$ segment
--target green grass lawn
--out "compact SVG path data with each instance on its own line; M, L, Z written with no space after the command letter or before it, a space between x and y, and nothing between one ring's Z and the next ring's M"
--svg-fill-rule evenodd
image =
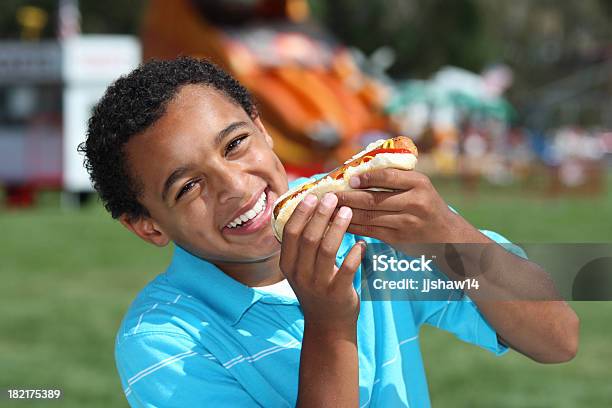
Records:
M97 203L79 211L65 211L58 208L56 197L52 196L41 209L0 213L1 284L0 289L0 388L61 388L65 394L61 402L33 403L20 401L13 406L112 407L126 406L114 367L113 352L114 335L123 314L135 294L145 283L163 270L170 257L170 249L157 249L140 242L109 217ZM582 320L580 353L574 361L561 365L539 365L514 352L502 357L495 357L473 346L462 343L445 333L429 328L424 329L420 339L425 359L433 405L439 407L612 407L612 303L573 303ZM516 189L487 188L476 196L465 197L453 183L441 180L437 185L447 201L478 227L495 230L518 242L569 242L612 241L612 200L609 196L589 199L550 200ZM0 406L11 406L4 395L0 397Z

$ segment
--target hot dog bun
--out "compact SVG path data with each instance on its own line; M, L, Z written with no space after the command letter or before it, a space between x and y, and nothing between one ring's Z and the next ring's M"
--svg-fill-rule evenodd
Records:
M398 136L391 139L382 139L369 144L366 148L348 160L341 166L335 169L319 180L306 182L289 190L275 201L271 221L275 237L281 242L284 226L296 207L307 194L314 194L320 199L326 192L336 192L353 190L348 183L351 176L358 175L374 170L386 168L394 168L404 170L413 170L417 162L418 150L410 138L403 136ZM369 190L382 190L373 188Z

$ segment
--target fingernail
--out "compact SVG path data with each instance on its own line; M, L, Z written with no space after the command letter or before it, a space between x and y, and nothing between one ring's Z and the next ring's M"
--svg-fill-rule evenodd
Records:
M341 207L339 211L338 212L338 216L341 218L345 219L349 219L350 218L352 214L352 210L348 207Z
M361 247L362 253L361 251L362 258L362 260L366 253L367 245L365 241L359 241L359 243Z
M303 200L305 204L309 206L313 206L316 202L317 201L317 197L316 196L312 194L308 194Z
M330 193L326 193L323 198L322 200L322 204L327 207L335 206L336 202L336 197L334 194Z
M359 177L355 176L352 176L349 180L349 185L353 188L358 188L360 184L360 180Z

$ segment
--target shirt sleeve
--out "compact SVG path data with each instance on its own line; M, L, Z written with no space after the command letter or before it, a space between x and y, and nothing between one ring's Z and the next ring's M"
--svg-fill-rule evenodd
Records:
M118 344L115 351L116 362L125 395L131 407L183 407L228 406L253 407L260 406L212 355L187 336L179 334L157 333L142 333L127 337Z
M499 341L496 331L490 325L482 315L473 301L467 296L463 296L461 300L437 301L417 301L418 307L425 316L423 323L434 326L451 333L461 340L476 345L497 355L503 355L508 351L508 347Z

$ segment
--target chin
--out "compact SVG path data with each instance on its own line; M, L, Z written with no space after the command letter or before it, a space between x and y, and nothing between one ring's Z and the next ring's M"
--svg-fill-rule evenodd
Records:
M230 252L226 252L222 255L203 254L200 257L212 263L217 264L221 263L224 264L228 263L245 264L265 261L278 255L281 247L277 240L273 237L271 238L275 242L271 242L264 247L263 244L257 245L256 247L244 248Z
M278 241L270 231L270 234L261 240L255 249L254 259L260 259L258 260L269 258L276 255L280 252L281 246Z
M211 262L219 261L223 263L246 264L255 263L259 263L264 262L270 259L276 257L279 251L265 253L261 252L246 255L243 253L234 257L225 258L217 260L211 260Z

